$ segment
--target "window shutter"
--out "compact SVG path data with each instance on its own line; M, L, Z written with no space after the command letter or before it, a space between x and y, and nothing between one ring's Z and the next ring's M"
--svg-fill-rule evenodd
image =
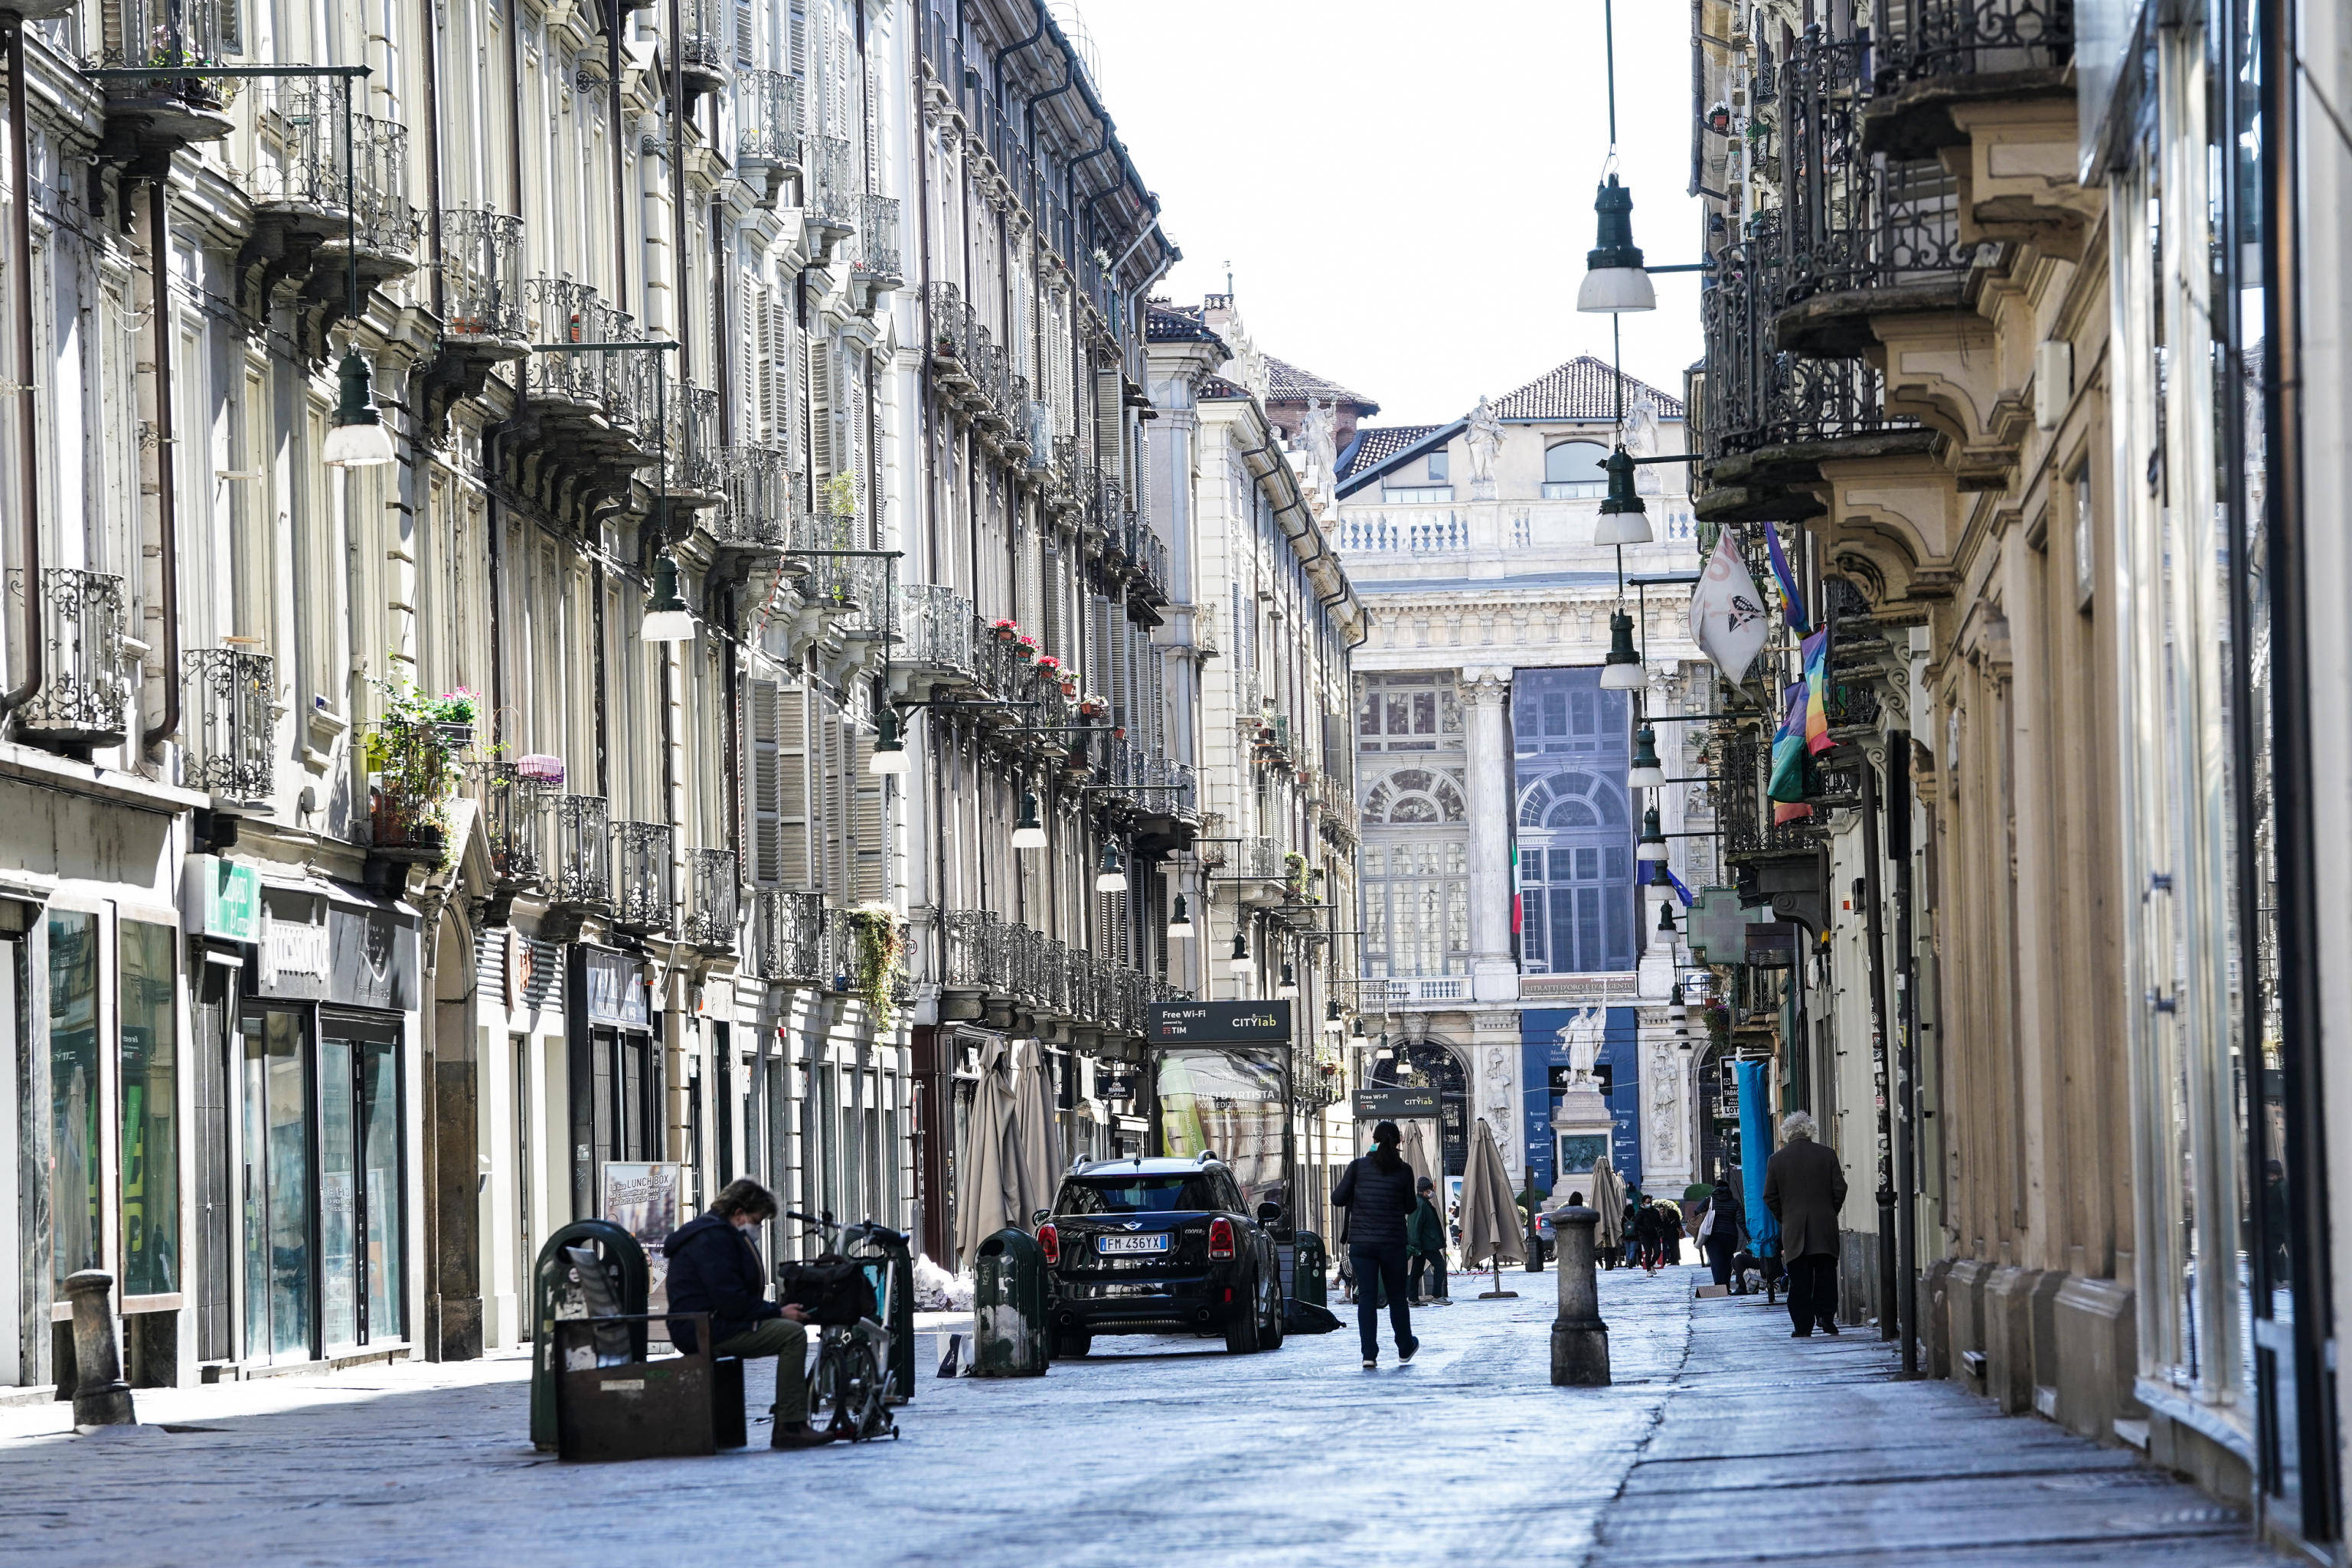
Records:
M734 10L735 42L734 58L738 67L750 68L756 63L756 13L751 0L736 0Z
M854 799L851 862L852 897L859 902L884 901L888 896L887 856L888 835L882 778L870 774L867 765L872 754L873 738L869 732L854 726L847 731L850 746L845 761Z
M804 0L793 0L789 13L789 73L803 82L803 102L804 119L810 100L806 87L808 74L807 64L807 40L808 20Z
M798 888L809 885L809 805L804 694L772 680L754 680L751 686L751 753L754 879L762 885Z
M1098 368L1096 373L1096 460L1108 478L1118 478L1123 425L1121 376L1116 368Z
M807 339L805 357L808 367L809 469L820 487L836 470L834 444L834 406L831 341L821 336Z
M746 282L745 289L748 304L743 315L744 351L743 374L751 380L749 405L756 409L755 425L763 442L775 443L781 417L777 405L777 384L773 372L779 350L776 336L780 324L778 309L762 285Z
M1107 601L1106 605L1109 622L1110 679L1115 717L1114 722L1126 727L1132 732L1135 727L1132 684L1132 626L1118 612L1118 606Z
M821 854L818 885L830 896L839 900L848 894L847 853L849 806L845 789L845 769L843 756L845 719L838 704L831 697L821 694L815 699L820 744L811 749L816 773L814 782L822 818L818 837Z

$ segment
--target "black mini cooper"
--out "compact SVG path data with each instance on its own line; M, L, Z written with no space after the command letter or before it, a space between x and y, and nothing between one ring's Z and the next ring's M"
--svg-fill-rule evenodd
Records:
M1284 1337L1279 1260L1271 1227L1282 1215L1278 1205L1261 1204L1255 1215L1245 1212L1240 1188L1225 1164L1206 1154L1196 1158L1140 1158L1092 1163L1066 1174L1051 1214L1039 1224L1037 1235L1049 1268L1049 1353L1055 1358L1085 1355L1097 1334L1223 1333L1229 1352L1276 1349Z

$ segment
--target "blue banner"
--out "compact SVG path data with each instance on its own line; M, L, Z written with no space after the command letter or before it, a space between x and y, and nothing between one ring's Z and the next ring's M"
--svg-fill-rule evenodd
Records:
M1736 1070L1741 1135L1741 1166L1750 1249L1759 1257L1779 1255L1780 1227L1763 1202L1766 1163L1773 1151L1769 1061L1738 1061Z

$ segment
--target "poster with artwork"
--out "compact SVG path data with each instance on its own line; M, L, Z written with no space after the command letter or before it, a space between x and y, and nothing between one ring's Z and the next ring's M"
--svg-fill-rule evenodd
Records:
M657 1316L667 1310L666 1258L662 1249L665 1239L686 1221L683 1206L688 1168L681 1163L609 1162L603 1165L601 1215L625 1229L644 1247L648 1268L647 1311ZM654 1330L656 1338L665 1337L658 1323Z

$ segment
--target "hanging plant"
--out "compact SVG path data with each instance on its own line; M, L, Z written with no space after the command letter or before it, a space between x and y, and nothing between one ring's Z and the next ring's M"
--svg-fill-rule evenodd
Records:
M877 1031L888 1028L892 1019L894 990L904 971L907 941L895 910L887 903L860 904L845 915L854 942L850 964L851 990L873 1014Z

